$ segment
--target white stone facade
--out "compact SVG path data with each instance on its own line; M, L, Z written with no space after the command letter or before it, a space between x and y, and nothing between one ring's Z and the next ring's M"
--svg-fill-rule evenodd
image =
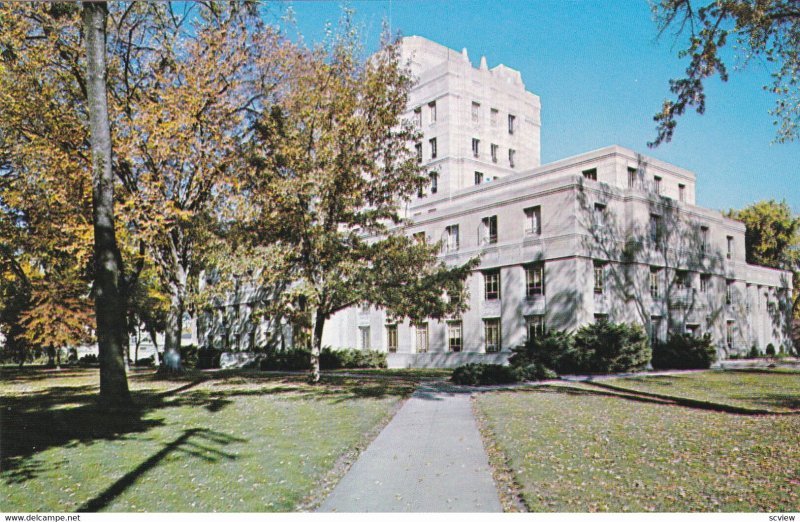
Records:
M482 263L469 279L470 310L452 321L388 324L384 311L352 307L337 314L325 324L323 345L389 351L391 366L450 366L479 360L500 362L538 328L574 330L584 324L603 319L644 325L653 336L664 340L670 332L711 333L722 357L746 352L755 344L762 352L769 343L778 350L790 348L791 276L789 272L750 265L745 262L744 224L695 205L695 174L616 145L540 166L540 101L525 89L519 73L502 65L489 69L484 58L476 69L465 55L416 36L403 40L403 56L408 59L419 84L411 92L408 115L421 126L421 163L433 177L427 192L405 206L412 223L404 233L424 233L427 241L443 241L443 259L456 264L479 255Z

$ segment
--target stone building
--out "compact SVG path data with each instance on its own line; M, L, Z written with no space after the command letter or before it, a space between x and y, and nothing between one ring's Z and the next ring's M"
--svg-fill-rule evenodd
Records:
M407 116L422 130L423 138L413 146L430 179L428 190L404 207L412 223L404 232L443 245L442 258L449 263L460 263L480 255L481 265L468 280L470 307L462 316L449 321L388 323L385 312L367 307L355 307L339 312L325 324L323 345L388 351L390 366L451 366L473 361L500 362L529 336L548 329L573 329L596 320L644 324L652 339L665 339L670 332L711 333L722 358L772 344L777 350L790 348L791 273L746 264L743 224L695 204L695 175L690 171L615 145L544 165L540 164L540 98L526 90L519 72L502 65L488 69L485 57L473 68L466 51L459 53L420 37L404 38L401 49L418 81L411 93Z

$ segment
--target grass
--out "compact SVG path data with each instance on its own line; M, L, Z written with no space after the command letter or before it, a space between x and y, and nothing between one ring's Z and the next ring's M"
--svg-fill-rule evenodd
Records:
M49 511L252 512L289 511L313 505L324 491L323 484L332 484L343 471L342 462L365 446L413 389L413 382L401 379L375 379L364 377L329 376L318 386L305 385L304 376L266 376L257 372L198 372L170 380L156 379L149 370L131 373L129 382L137 407L134 411L112 415L101 413L94 407L99 373L94 368L56 371L2 369L0 395L3 404L0 422L0 450L3 511Z
M495 452L490 458L516 487L523 503L531 511L568 512L620 511L705 512L796 511L800 501L800 443L796 435L800 430L800 413L779 415L742 415L657 402L647 397L620 396L594 387L564 385L485 393L476 398L474 407L488 439L487 446ZM706 382L716 397L737 396L736 400L756 404L766 391L782 387L781 375L760 374L761 384L738 380L742 375L730 376L739 386L725 393L716 372L691 375L693 384L700 391ZM691 396L687 386L680 391ZM692 398L708 398L701 393Z
M664 376L647 376L607 380L601 383L620 388L634 391L709 402L754 409L764 409L775 412L783 412L800 410L800 371L787 371L760 370L756 371L715 371Z

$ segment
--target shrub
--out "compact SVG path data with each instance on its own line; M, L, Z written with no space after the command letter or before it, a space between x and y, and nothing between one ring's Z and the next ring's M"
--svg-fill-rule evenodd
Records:
M197 362L195 367L199 369L206 369L219 368L222 351L214 348L209 347L200 349L197 352Z
M181 364L184 368L194 368L197 366L198 356L198 347L192 344L192 345L181 346L180 350Z
M766 348L765 354L768 356L773 357L776 355L776 351L774 345L771 343L769 343Z
M260 364L260 370L281 371L294 371L309 370L311 367L310 352L302 349L289 349L289 350L269 352Z
M756 358L760 357L761 354L759 350L755 344L753 344L750 349L750 350L747 355L747 358Z
M507 366L495 364L470 363L465 365L457 367L453 373L451 379L454 383L464 385L486 385L514 383L519 381L519 374L515 368Z
M534 381L556 379L558 376L556 372L540 363L534 363L526 366L516 368L519 380Z
M586 325L577 331L574 337L574 370L578 373L611 373L637 371L644 370L650 361L652 354L648 337L642 327L634 324L614 323L606 321L602 321Z
M370 350L338 349L334 349L326 347L321 350L320 357L320 369L364 368L387 368L387 357L386 353Z
M135 361L135 366L139 367L141 366L146 367L153 366L154 364L154 359L153 355L145 358L139 358L139 359Z
M574 369L574 349L572 337L569 333L555 330L546 332L544 335L528 340L525 345L514 348L508 364L524 373L523 378L529 380L537 380L536 374L551 375L540 370L527 370L532 366L549 370L558 373L571 373Z
M708 369L716 361L717 353L709 333L697 338L688 334L672 335L667 342L657 344L653 350L652 364L655 369Z
M94 354L87 354L80 358L78 362L81 365L85 365L85 366L97 364L98 362L98 356Z

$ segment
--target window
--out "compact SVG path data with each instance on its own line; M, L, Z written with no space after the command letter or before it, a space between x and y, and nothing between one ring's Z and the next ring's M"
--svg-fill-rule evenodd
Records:
M700 336L700 325L698 324L686 324L685 329L685 333L691 336L696 338Z
M726 322L726 344L729 349L733 348L734 342L734 336L735 322L731 320Z
M660 289L659 282L661 274L661 269L656 267L651 267L650 272L650 293L653 298L659 298L660 294Z
M711 288L711 276L707 274L701 274L700 281L700 289L702 293L706 293L710 292Z
M508 154L509 162L509 166L512 168L516 167L515 166L515 159L516 151L513 149L509 149Z
M475 171L474 174L474 183L475 185L479 185L483 182L484 176L485 175L481 172Z
M734 240L733 236L727 236L727 253L726 255L727 259L732 259L733 257L734 244Z
M423 160L422 145L421 143L417 143L416 142L415 147L416 156L418 163L422 163Z
M514 134L516 125L515 126L516 118L514 115L510 114L508 116L508 130L509 134Z
M638 169L634 168L628 168L628 188L634 188L637 186L638 176Z
M661 194L662 184L661 185L662 179L662 178L658 176L654 176L653 187L654 192L657 194Z
M422 124L422 112L421 107L416 107L418 108L414 109L413 120L414 123L417 128L421 128Z
M682 202L686 202L686 187L683 183L678 185L679 191L679 201Z
M472 101L471 112L472 123L479 123L480 119L479 117L480 113L480 103Z
M369 313L370 309L370 304L367 302L362 302L359 306L359 310L362 314L366 314Z
M608 322L608 314L604 313L595 313L594 316L594 322L597 323Z
M525 268L526 276L526 297L531 298L537 295L544 295L544 263L536 263Z
M360 346L361 350L370 350L370 326L363 326L359 327L360 337Z
M495 270L484 272L485 300L495 300L500 298L500 274L499 270Z
M438 190L438 173L432 171L429 175L430 180L431 194L436 194Z
M462 341L462 321L448 321L448 350L451 352L461 352L463 344Z
M387 341L387 349L389 353L396 353L398 346L398 332L397 325L386 325Z
M497 144L491 144L490 148L491 150L491 158L494 163L497 163L498 159L497 160L497 155L499 147Z
M661 316L651 316L650 321L650 331L649 333L650 337L651 345L656 343L661 338L660 336L662 319Z
M423 244L426 242L426 234L424 231L420 231L413 234L413 236L414 240L418 243Z
M649 233L651 242L656 243L660 242L661 230L661 216L654 214L650 214L650 222Z
M429 110L429 122L434 124L437 120L437 112L436 101L433 101L428 104Z
M700 251L704 253L708 250L709 244L709 228L706 226L701 226L700 231Z
M594 294L603 294L604 290L605 274L606 266L605 262L599 261L595 261L593 266L594 270Z
M689 286L688 272L680 270L675 272L675 285L677 289L682 290L688 288Z
M451 225L445 228L446 238L446 252L453 252L459 249L459 225Z
M482 219L482 231L481 244L493 244L497 243L497 216L490 216Z
M542 337L545 333L545 319L544 315L533 315L526 318L527 339L530 340L534 338Z
M472 138L472 152L474 157L479 157L479 146L480 140L476 138Z
M428 323L419 323L415 325L415 347L417 353L427 353L429 348Z
M525 226L524 233L527 235L541 235L541 206L535 206L524 210L525 214Z
M730 305L733 303L733 299L734 281L732 280L727 280L726 283L726 305Z
M431 138L429 141L431 153L431 159L433 159L437 158L437 142L436 138Z
M594 221L597 226L601 227L605 225L605 218L606 204L596 203L594 205Z
M488 353L501 351L501 326L500 319L485 319L484 322L485 344L485 351Z
M498 123L499 112L498 109L492 108L490 111L490 123L492 127L496 127Z
M597 181L597 170L598 169L594 168L593 169L589 169L582 172L584 179L593 181Z

